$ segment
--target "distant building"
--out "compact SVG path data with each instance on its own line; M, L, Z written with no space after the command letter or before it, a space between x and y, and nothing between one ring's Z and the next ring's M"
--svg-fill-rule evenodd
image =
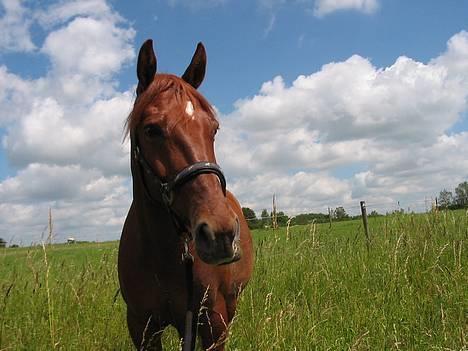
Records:
M74 244L76 242L75 238L71 237L70 236L67 240L67 244Z

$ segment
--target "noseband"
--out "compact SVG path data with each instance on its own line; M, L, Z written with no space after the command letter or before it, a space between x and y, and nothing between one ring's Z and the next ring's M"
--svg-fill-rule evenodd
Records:
M215 163L205 161L193 163L180 171L170 181L164 181L157 175L155 173L148 162L144 157L140 149L137 138L135 138L134 156L135 160L139 163L144 172L144 176L142 178L143 187L147 198L152 202L162 204L171 214L175 219L179 228L181 227L180 216L176 214L172 208L174 197L174 192L183 185L202 174L214 174L218 177L224 196L226 196L226 180L224 174L219 166ZM159 192L155 197L150 190L154 188ZM148 186L147 181L151 184L151 188Z

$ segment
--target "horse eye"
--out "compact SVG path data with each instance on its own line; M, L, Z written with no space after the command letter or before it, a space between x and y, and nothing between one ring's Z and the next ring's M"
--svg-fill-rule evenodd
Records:
M164 133L162 129L158 125L152 124L148 125L143 128L144 133L147 138L152 139L160 138L164 137Z

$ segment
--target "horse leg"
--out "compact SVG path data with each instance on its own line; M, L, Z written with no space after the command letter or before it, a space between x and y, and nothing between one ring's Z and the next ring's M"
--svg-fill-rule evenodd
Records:
M127 309L127 323L130 335L133 342L137 350L143 351L150 350L158 351L162 351L161 335L163 330L159 324L153 320L153 316L149 314L145 317L138 316L133 314Z
M227 337L229 322L230 322L224 298L219 295L214 306L210 308L202 310L200 317L200 322L199 331L202 343L203 349L211 351L224 351L224 345Z

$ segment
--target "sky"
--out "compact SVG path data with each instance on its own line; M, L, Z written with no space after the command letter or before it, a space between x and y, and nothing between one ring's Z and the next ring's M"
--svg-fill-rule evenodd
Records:
M464 0L239 0L141 0L137 2L118 0L0 0L0 236L9 242L25 245L40 241L48 223L48 210L52 209L56 241L72 236L80 240L115 240L119 238L124 219L132 199L128 142L122 141L124 122L132 107L136 82L136 55L144 39L153 38L159 72L183 74L199 41L204 42L208 57L207 74L199 90L217 110L221 127L215 143L217 158L227 177L228 187L238 198L243 206L253 208L259 214L263 208L271 209L272 194L276 194L278 209L290 215L311 212L327 212L328 207L344 206L349 213L356 213L360 200L365 200L369 208L384 212L400 208L423 212L442 189L452 190L468 176L468 2Z

